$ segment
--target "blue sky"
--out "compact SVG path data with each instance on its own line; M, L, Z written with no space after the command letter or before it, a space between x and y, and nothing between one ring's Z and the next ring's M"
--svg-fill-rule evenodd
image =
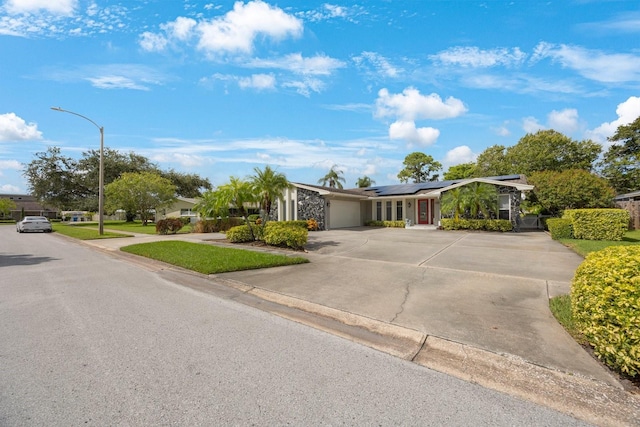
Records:
M105 128L105 146L124 152L134 151L155 161L160 167L208 177L214 186L226 183L231 175L243 177L253 174L253 168L271 165L292 181L314 184L335 164L344 174L347 189L366 174L379 185L395 184L405 156L414 151L426 152L447 166L471 161L489 145L513 145L528 132L552 128L578 140L592 139L605 145L617 127L640 116L640 1L344 1L328 2L296 1L96 0L0 0L0 193L26 193L29 185L22 175L23 165L51 146L61 147L63 154L78 159L84 151L99 147L99 132L90 122L49 109L54 105L86 116Z

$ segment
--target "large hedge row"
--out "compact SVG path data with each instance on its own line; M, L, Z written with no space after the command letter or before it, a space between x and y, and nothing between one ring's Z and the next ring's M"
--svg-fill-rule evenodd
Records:
M570 220L573 228L573 237L577 239L592 240L601 240L620 241L628 229L630 217L629 212L623 209L576 209L574 210L566 210L563 215L563 218Z
M640 375L640 246L614 246L589 254L577 270L572 283L571 296L573 316L578 326L593 347L596 355L609 366L632 377Z
M387 220L383 221L377 220L370 220L365 222L365 226L379 227L396 228L405 228L405 221L400 220L392 221Z
M567 218L548 218L546 222L547 227L551 235L552 239L556 240L566 238L573 238L573 228L571 220Z

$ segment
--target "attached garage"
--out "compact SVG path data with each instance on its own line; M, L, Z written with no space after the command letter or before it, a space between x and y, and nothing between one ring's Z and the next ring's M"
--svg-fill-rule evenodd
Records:
M327 200L328 221L329 229L352 227L357 227L362 225L361 216L361 204L359 200L350 200L334 199L332 198Z

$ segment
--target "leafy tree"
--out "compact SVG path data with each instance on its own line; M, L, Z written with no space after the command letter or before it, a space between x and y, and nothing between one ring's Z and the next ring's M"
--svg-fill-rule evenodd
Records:
M450 166L443 176L444 180L454 180L470 178L474 176L476 168L476 163L472 162Z
M619 194L625 194L640 189L640 152L634 154L627 151L624 147L616 145L612 145L604 155L603 160L598 164L601 168L600 173Z
M4 217L10 214L12 209L16 209L16 205L14 201L8 198L0 198L0 214Z
M528 134L519 140L517 144L506 149L506 160L512 173L528 175L540 171L561 171L569 169L582 169L590 172L601 151L601 146L590 140L578 142L554 130L542 130L532 134Z
M62 155L59 147L49 147L46 152L39 152L35 154L36 159L32 160L25 168L23 173L29 183L30 193L39 200L60 210L65 209L74 209L90 192L83 184L77 173L77 162L71 158Z
M213 188L210 182L207 178L203 178L196 174L191 174L178 172L172 169L168 171L160 173L162 176L170 180L176 187L176 195L179 196L189 198L196 198L201 196L203 190L209 190Z
M516 173L508 162L506 156L506 148L502 145L493 145L484 150L478 157L476 161L475 170L473 176L476 177L486 177L508 175Z
M567 209L590 208L602 208L611 207L615 193L614 189L610 187L607 181L583 169L571 169L562 171L545 171L532 173L528 179L529 183L535 186L533 193L536 202L546 211L553 215L560 215L563 210Z
M268 218L271 212L272 203L276 200L281 199L285 190L291 187L291 185L284 174L277 172L267 165L262 171L259 167L254 168L255 175L251 177L251 186L252 184L254 194L259 198L261 207L264 212L266 218Z
M618 143L622 144L615 144L621 146L621 155L631 155L640 156L640 116L631 123L627 125L618 126L616 133L612 137L608 138L610 142Z
M356 186L359 188L365 188L370 187L375 184L375 181L373 180L369 177L365 175L364 177L358 178L356 182Z
M318 180L318 183L320 183L324 186L328 186L332 188L336 188L343 189L343 185L342 182L346 182L342 171L338 169L336 165L333 165L330 170L325 176Z
M413 152L406 156L403 162L404 168L397 175L401 182L405 183L412 179L414 183L417 183L431 181L436 181L440 175L434 173L442 169L442 164L434 159L431 155L419 152Z
M478 182L474 182L464 186L463 195L464 205L468 208L472 218L477 218L481 212L483 218L488 219L491 217L491 212L498 212L498 193L496 188L494 185Z
M105 205L107 210L112 212L118 209L123 209L128 212L134 212L138 214L142 221L145 226L152 216L151 210L157 210L170 205L175 201L175 186L167 179L156 173L150 172L133 173L129 172L124 172L121 177L113 181L105 187Z
M217 199L216 191L211 190L207 190L201 195L199 199L194 206L194 210L199 213L202 217L207 218L213 218L217 217L228 216L229 212L229 208L227 204L224 208L219 206Z

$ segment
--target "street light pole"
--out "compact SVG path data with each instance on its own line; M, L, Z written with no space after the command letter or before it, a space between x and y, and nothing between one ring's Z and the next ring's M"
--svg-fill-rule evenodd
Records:
M80 114L57 107L51 107L52 110L72 114L82 118L88 121L94 125L99 129L100 133L99 169L99 235L104 235L104 220L103 216L104 206L104 165L103 161L104 141L104 127L100 126L92 120L87 117Z

